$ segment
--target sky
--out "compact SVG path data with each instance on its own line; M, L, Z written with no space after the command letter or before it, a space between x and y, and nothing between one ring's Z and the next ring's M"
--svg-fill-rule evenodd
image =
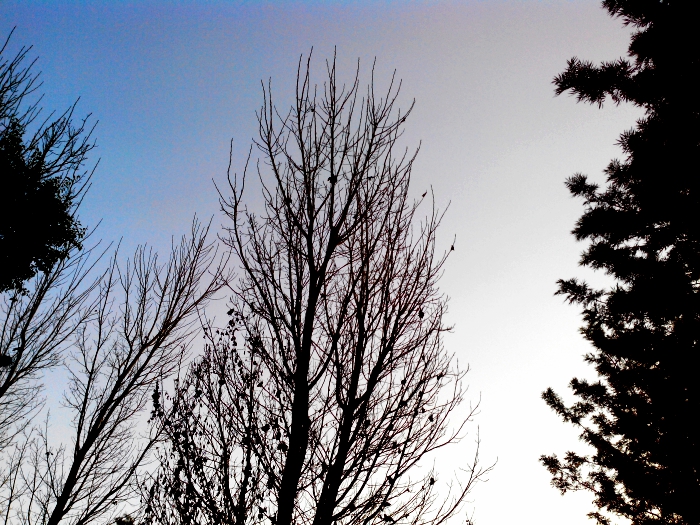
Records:
M84 225L99 225L97 235L109 241L121 239L126 251L143 242L165 251L172 237L185 234L194 215L212 222L215 233L222 224L215 184L224 185L230 150L232 170L241 172L256 128L255 112L262 103L261 83L270 81L281 108L291 99L298 58L313 49L313 63L319 72L336 48L341 75L351 76L359 58L364 80L375 58L378 83L384 86L394 71L402 81L402 107L416 103L402 140L409 147L422 147L413 171L412 193L417 196L432 187L438 207L447 209L441 232L446 247L457 239L440 287L451 297L448 322L455 327L444 343L462 366L470 365L468 399L481 406L465 440L436 461L446 473L469 462L478 430L483 463L498 462L488 480L473 491L468 509L476 525L522 523L583 525L592 506L588 494L560 495L551 485L538 456L582 448L573 429L566 427L542 401L539 394L549 386L563 394L571 377L592 377L581 357L590 349L579 333L580 311L554 295L557 279L578 276L600 284L606 280L576 266L583 247L569 234L583 207L568 195L564 179L580 171L603 183L602 169L620 153L615 141L641 115L637 108L607 104L602 110L578 103L571 96L554 97L552 79L573 55L596 62L624 56L630 32L592 0L344 1L225 2L221 1L64 2L0 1L0 35L15 29L9 52L27 45L41 75L44 109L62 111L79 98L76 114L96 121L94 161L100 160L80 215Z

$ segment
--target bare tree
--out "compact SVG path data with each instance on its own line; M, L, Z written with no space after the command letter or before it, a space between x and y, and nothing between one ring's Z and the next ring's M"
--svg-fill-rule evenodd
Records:
M337 84L335 60L327 65L327 79L321 88L311 84L309 62L299 68L295 101L290 111L281 115L273 105L270 88L265 89L256 144L263 155L257 169L263 190L265 210L260 218L243 206L244 179L229 178L232 196L222 198L222 208L231 220L227 241L244 270L236 292L229 329L209 332L211 349L196 363L176 389L170 405L160 409L160 421L169 429L170 445L158 477L146 499L147 518L164 523L258 523L266 515L275 525L391 522L439 524L459 511L472 485L490 469L478 467L478 446L473 463L463 465L467 475L440 498L436 492L436 473L424 466L429 453L459 440L474 410L454 426L448 420L463 398L463 376L442 346L446 300L437 285L449 252L436 252L436 233L441 216L434 207L426 219L419 223L415 216L424 200L409 202L408 191L414 156L397 145L407 115L396 108L399 86L393 80L384 96L375 96L373 77L364 97L359 88L359 69L350 87ZM207 472L218 472L217 483L206 484ZM242 334L242 346L234 339Z
M6 507L5 518L28 524L39 523L50 525L65 523L81 525L106 517L135 494L136 473L144 464L157 440L157 434L143 435L138 426L154 385L177 369L187 350L198 325L197 313L225 282L223 262L218 258L215 246L206 240L208 229L195 222L191 236L174 245L169 259L163 265L154 253L140 247L126 266L120 266L115 255L96 285L92 299L73 319L72 346L65 363L69 382L63 403L71 415L72 441L53 446L47 428L38 430L23 443L10 461L12 475L5 492Z
M94 249L79 253L75 248L70 256L60 261L47 273L38 274L30 283L26 283L24 293L19 293L15 290L0 295L0 321L2 325L0 336L0 353L6 360L5 366L0 367L0 454L31 421L31 417L42 404L40 380L44 372L61 363L61 352L76 330L86 319L89 310L83 307L98 283L90 277L90 271L99 257L93 257Z

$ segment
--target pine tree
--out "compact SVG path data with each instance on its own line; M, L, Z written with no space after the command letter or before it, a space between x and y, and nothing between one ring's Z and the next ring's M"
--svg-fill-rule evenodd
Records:
M570 384L577 401L569 407L549 388L542 397L563 419L581 429L581 437L593 450L589 456L568 452L563 460L554 455L541 458L553 477L553 485L563 492L582 489L593 492L598 511L589 514L600 523L608 523L611 515L626 517L634 524L700 524L700 434L696 425L700 410L700 384L698 380L700 320L700 176L700 100L697 95L700 49L697 27L700 3L692 1L652 0L606 0L603 5L611 15L634 27L627 58L595 65L573 57L564 72L554 79L557 94L573 92L579 100L600 105L609 97L616 103L631 103L643 109L646 115L619 139L625 159L612 161L606 169L607 183L602 190L581 174L571 177L566 184L573 195L584 199L585 209L573 232L577 240L589 241L580 264L611 274L617 283L610 289L596 290L579 280L559 281L559 293L583 307L584 325L581 331L594 348L586 357L600 375L596 382L573 379Z

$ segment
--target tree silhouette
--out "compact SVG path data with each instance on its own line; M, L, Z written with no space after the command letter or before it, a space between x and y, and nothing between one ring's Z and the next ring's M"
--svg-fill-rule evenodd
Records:
M141 245L126 264L119 264L116 251L102 274L96 278L88 296L69 317L71 326L63 338L61 362L67 380L62 404L71 424L67 438L57 442L50 438L46 427L33 429L8 452L0 457L0 518L6 523L29 523L86 525L113 517L120 507L138 497L137 477L159 440L158 432L144 435L141 417L149 403L153 386L176 371L187 353L194 335L199 329L197 314L225 283L229 276L215 244L207 241L208 227L194 221L191 235L172 245L170 256L163 260ZM122 515L117 520L128 524L131 517Z
M90 139L91 131L84 120L76 124L73 120L75 105L56 118L52 114L42 118L39 102L30 103L27 98L39 88L38 75L32 72L33 62L25 66L28 49L23 48L11 59L5 58L4 54L9 41L9 36L0 51L0 171L2 175L2 196L0 200L0 293L10 290L25 291L24 283L38 273L47 273L60 261L67 257L73 248L80 248L85 231L76 217L77 207L90 179L90 172L85 170L87 154L94 146Z
M581 331L595 348L585 359L596 367L600 379L594 382L574 378L570 385L578 400L568 407L550 388L543 395L546 401L564 420L581 428L581 438L593 448L591 456L568 452L562 461L555 455L541 457L553 477L553 484L563 492L581 489L592 491L599 511L590 515L600 523L608 523L610 513L628 518L635 524L696 524L700 522L700 442L696 422L700 407L698 335L700 331L700 221L696 220L700 206L700 179L697 174L700 139L700 104L695 92L700 47L696 28L700 7L697 2L609 0L602 3L608 11L636 29L629 47L629 58L595 65L573 57L564 73L554 79L557 95L571 90L582 101L601 105L609 95L615 103L628 102L645 109L645 116L619 139L626 158L612 161L606 170L607 184L603 191L579 174L566 181L572 194L583 199L586 207L573 232L577 239L590 241L580 264L607 272L618 282L608 290L596 290L575 279L559 282L561 295L583 307L585 325Z
M208 329L209 347L177 384L174 393L157 404L156 419L168 437L159 471L146 495L146 518L161 524L207 523L344 524L394 523L439 524L462 508L466 494L487 469L478 467L478 457L463 466L467 475L439 497L437 473L424 464L428 454L459 439L472 411L453 427L448 422L463 397L462 375L442 346L446 301L437 284L449 252L437 253L436 234L441 215L434 208L422 223L414 220L422 202L409 202L408 193L413 156L396 144L408 114L397 109L398 86L393 82L383 96L376 96L374 80L362 94L357 74L348 86L339 85L333 59L322 87L311 84L309 62L299 65L295 98L289 112L280 113L271 102L270 88L264 90L265 102L259 114L258 173L263 187L264 211L259 217L243 205L244 178L229 178L232 195L222 197L222 207L230 219L228 242L242 266L243 277L236 289L228 329Z
M38 89L37 78L24 63L28 50L23 48L12 60L0 60L0 165L3 177L0 218L0 522L87 525L95 522L127 525L136 522L130 514L118 514L138 498L138 477L159 440L158 432L145 435L140 431L153 386L177 370L199 328L198 313L228 281L225 258L221 258L216 244L207 241L209 228L194 220L191 235L172 245L170 256L164 259L142 245L126 264L119 264L117 249L106 265L101 264L107 250L81 249L85 231L74 216L92 174L83 170L86 156L93 146L84 121L75 127L72 121L73 107L57 118L51 115L41 121L39 103L26 104L27 97ZM53 419L47 411L43 428L35 424L43 406L41 378L52 367L66 383L60 413L68 416L63 440L48 435Z
M56 119L53 114L43 117L37 101L30 100L40 86L38 76L32 72L33 63L25 64L29 49L23 48L10 59L5 57L10 37L0 49L0 168L2 176L0 204L0 453L31 423L31 417L42 404L40 376L60 363L62 347L84 318L83 307L95 284L88 275L95 261L90 250L81 251L86 232L74 215L90 180L90 173L83 170L86 157L93 146L85 121L75 126L72 120L74 106Z

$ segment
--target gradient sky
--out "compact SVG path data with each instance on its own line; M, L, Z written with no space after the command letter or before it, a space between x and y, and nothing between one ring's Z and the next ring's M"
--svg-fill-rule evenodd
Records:
M341 73L350 75L359 56L365 74L375 56L380 86L396 70L403 83L403 108L417 100L403 140L409 146L423 145L414 170L413 191L416 196L432 186L440 208L451 203L441 229L447 247L456 234L456 247L441 285L451 298L449 320L456 327L445 343L463 366L469 363L470 400L481 401L481 411L465 440L437 463L449 471L469 460L479 425L484 463L499 460L489 481L474 490L471 504L476 525L515 523L584 525L591 504L587 494L559 496L537 457L580 447L574 431L564 426L539 398L548 385L563 393L572 375L591 375L580 359L588 348L578 332L579 312L554 295L556 279L577 276L602 282L576 266L581 249L568 234L583 208L567 194L564 178L580 171L602 181L602 168L620 152L615 145L619 133L632 126L640 111L624 106L599 109L578 104L570 96L554 97L551 80L573 55L595 61L613 59L625 53L629 32L591 0L406 2L352 1L300 2L0 2L0 33L6 35L16 26L11 49L30 44L43 80L44 108L63 110L80 97L77 113L99 120L96 133L100 163L80 217L89 225L102 221L98 234L109 241L123 237L127 249L145 241L163 250L174 235L184 234L194 213L221 224L213 181L224 183L232 139L234 170L241 171L256 125L254 113L262 101L260 81L270 79L281 106L291 96L297 61L313 47L318 71L337 45Z

